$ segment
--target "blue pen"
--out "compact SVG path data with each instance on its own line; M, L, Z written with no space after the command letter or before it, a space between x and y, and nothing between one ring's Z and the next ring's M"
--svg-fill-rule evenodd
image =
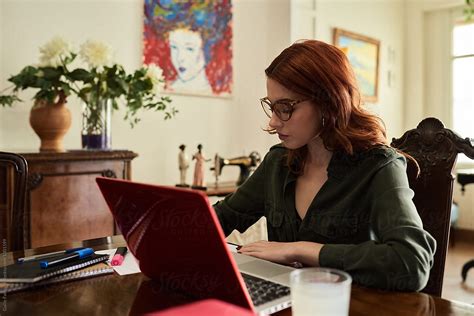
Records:
M40 261L40 264L41 268L46 268L75 259L81 259L89 256L93 254L94 250L91 248L83 248L85 249L78 250L73 252L73 253L53 259L49 261Z
M20 263L32 261L54 257L56 257L63 254L68 254L78 250L84 249L84 247L79 247L77 248L73 248L60 251L42 254L31 256L19 258L17 259L17 263Z

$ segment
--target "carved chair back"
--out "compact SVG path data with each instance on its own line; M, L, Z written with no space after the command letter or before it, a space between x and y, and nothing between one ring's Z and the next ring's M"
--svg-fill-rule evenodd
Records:
M435 118L430 117L421 121L416 128L408 131L399 139L392 139L392 146L412 156L416 161L408 159L407 173L410 187L415 193L413 201L423 222L424 228L437 240L437 247L428 283L422 291L431 295L441 296L445 263L449 237L450 219L454 178L452 172L458 153L463 153L474 160L474 149L468 138L463 139L449 129L445 128L442 122Z
M0 183L3 184L0 193L0 219L1 235L2 241L7 242L1 246L8 248L7 251L22 250L29 244L29 217L25 210L28 170L27 162L22 156L12 153L4 152L0 152Z

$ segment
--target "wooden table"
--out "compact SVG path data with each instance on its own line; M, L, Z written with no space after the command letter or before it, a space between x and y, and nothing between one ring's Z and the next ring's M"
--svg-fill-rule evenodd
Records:
M120 276L116 274L52 285L44 288L9 294L1 298L3 310L8 315L136 315L172 306L177 303L188 302L189 298L164 292L153 282L140 273L126 276ZM474 315L474 306L444 299L420 293L407 293L389 292L353 286L351 295L350 310L350 315L404 315ZM7 264L12 262L15 258L75 247L84 246L91 247L97 250L114 248L125 244L121 235L78 242L46 247L6 254L3 258ZM291 315L291 308L277 313L279 315Z
M209 196L215 196L222 197L227 195L236 191L237 187L236 183L237 182L234 181L230 182L221 182L217 184L215 183L209 184L207 187L206 194Z
M204 193L208 196L212 196L223 197L227 196L227 195L236 191L238 187L234 181L230 182L220 182L217 184L215 183L209 184L205 187L201 187L197 188L188 185L184 186L177 185L175 186L184 189L190 189L199 191Z

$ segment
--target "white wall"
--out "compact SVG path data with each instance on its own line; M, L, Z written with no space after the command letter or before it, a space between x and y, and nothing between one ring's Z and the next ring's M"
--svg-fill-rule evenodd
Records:
M404 115L403 126L405 130L416 127L424 116L424 107L423 80L424 76L423 71L423 19L423 10L422 12L423 1L405 1L404 13L405 13L404 29L405 37L404 35L405 74L403 80L405 94L403 100Z
M318 0L292 0L291 3L291 41L292 43L298 40L303 39L311 39L316 38L316 23L317 13L316 9Z
M404 45L403 41L404 5L402 0L316 0L316 34L318 39L331 43L333 38L333 28L340 28L380 40L379 83L379 96L377 104L366 104L369 109L380 116L385 122L389 139L400 136L404 129L403 124L404 115L403 110L403 81ZM387 79L389 70L392 76L392 81L390 87ZM389 59L389 49L391 53Z
M277 54L289 44L289 0L236 0L234 4L233 39L234 57L234 93L232 98L195 97L172 95L174 105L180 112L174 120L164 122L160 113L144 113L140 124L132 129L122 119L124 112L113 114L112 148L133 150L140 155L133 163L133 179L138 181L171 184L178 182L177 156L179 144L184 143L190 156L195 150L198 143L202 143L207 156L211 157L217 152L227 158L249 153L255 149L263 155L270 145L279 140L259 130L267 121L257 99L265 95L265 84L264 69ZM0 87L4 86L6 77L17 72L27 64L37 63L38 58L38 47L57 34L79 45L88 38L104 41L115 48L116 60L129 69L134 69L142 63L142 32L143 0L0 0L2 7L0 18L2 25L0 41L3 47L0 51L0 66L6 75L2 75ZM39 140L30 127L28 121L32 92L22 94L25 104L17 104L11 109L0 109L0 148L21 150L39 148ZM64 144L67 149L80 149L80 103L71 98L68 103L73 116L72 126L65 138ZM235 166L223 170L222 180L236 180L239 172ZM211 181L212 175L208 170L207 180ZM189 169L188 180L192 175L193 168Z
M0 80L3 81L2 62L2 58L3 48L2 41L4 25L3 24L4 20L1 18L3 14L3 1L0 1ZM0 86L0 92L1 90L3 85L1 83Z
M432 94L438 90L433 87L428 88L425 80L428 76L431 81L436 80L436 74L427 69L432 67L432 63L427 64L425 57L432 53L440 54L437 48L426 47L427 41L433 45L440 45L449 46L449 43L443 43L439 37L439 32L430 28L433 27L432 19L428 18L437 14L435 11L449 9L455 7L464 5L464 0L405 0L404 12L405 16L404 24L405 54L406 58L404 82L405 91L404 100L404 129L415 128L423 117L434 116L440 118L450 128L451 124L449 113L443 111L441 107L432 105ZM438 80L443 80L442 74ZM443 108L449 108L448 104ZM444 70L437 70L442 73Z

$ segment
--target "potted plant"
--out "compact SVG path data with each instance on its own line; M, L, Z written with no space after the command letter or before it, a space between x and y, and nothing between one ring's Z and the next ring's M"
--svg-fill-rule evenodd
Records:
M140 121L138 114L139 109L163 111L165 119L169 119L177 113L175 109L169 106L171 99L167 96L160 96L159 92L164 83L161 71L157 66L142 67L131 73L127 73L122 65L115 63L111 64L110 50L108 46L100 42L92 41L86 41L81 47L79 54L73 51L68 43L58 36L40 48L40 66L27 66L16 75L12 76L7 80L13 84L0 93L0 106L12 106L16 101L21 101L17 94L21 91L30 88L38 90L34 97L34 105L31 112L30 122L35 132L41 137L41 150L62 151L62 139L71 122L71 116L69 110L64 107L67 97L73 94L80 98L83 104L83 118L82 141L83 148L102 149L110 149L110 116L112 111L118 109L121 102L126 106L125 118L132 127ZM57 108L65 109L66 115L63 119L58 117L55 121L64 123L67 127L62 133L59 141L49 141L50 132L42 133L37 131L35 125L39 123L51 127L51 119L57 117L49 112ZM88 67L72 67L78 55L86 63ZM46 113L38 118L32 113L40 110Z
M40 150L45 151L63 151L62 140L71 124L71 115L69 110L65 106L68 97L74 90L72 86L71 73L67 67L75 60L76 54L70 49L70 44L57 36L40 48L40 61L38 65L29 65L25 67L16 75L12 76L7 80L13 84L0 93L0 105L5 106L11 106L16 102L22 100L17 96L20 91L31 88L37 91L33 98L34 102L30 114L30 123L32 127L41 140ZM7 89L11 92L6 93Z

